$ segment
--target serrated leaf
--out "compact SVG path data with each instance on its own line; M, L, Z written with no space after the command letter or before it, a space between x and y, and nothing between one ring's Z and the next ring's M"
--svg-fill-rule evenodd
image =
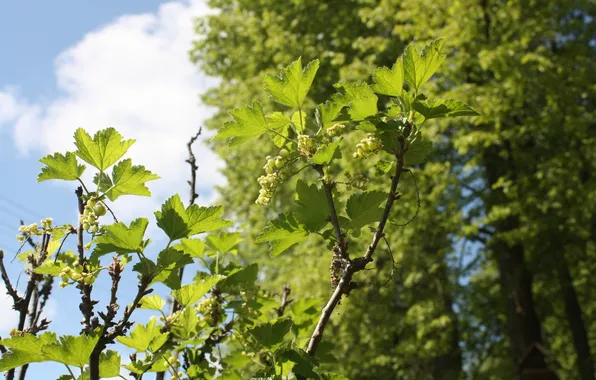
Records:
M42 264L33 270L34 273L44 275L59 276L62 270L69 265L59 260L53 261L55 260L45 260Z
M425 119L429 119L445 117L470 116L478 116L480 114L465 103L454 99L440 99L436 100L427 100L423 101L419 100L414 101L413 108L419 113L424 116Z
M384 175L392 171L393 171L394 165L395 165L395 161L386 161L380 160L382 161L378 161L375 165L375 174L378 176Z
M247 105L243 107L232 110L230 113L234 120L226 123L224 125L218 132L214 139L218 140L223 139L231 139L229 143L241 143L258 137L267 131L268 126L264 115L262 105L256 101L251 106Z
M194 258L199 258L203 257L204 251L206 246L205 242L199 239L182 239L179 244L175 245L174 247L179 250L189 255Z
M54 361L68 365L72 365L78 367L82 367L88 363L91 354L100 337L101 330L98 328L91 335L71 336L64 336L60 337L58 342L47 344L41 347L42 354L46 360Z
M121 254L134 253L142 253L147 243L143 239L149 221L145 218L138 218L131 222L129 227L122 222L116 223L109 225L103 226L101 235L95 238L95 245L92 257L99 257L106 254L113 253Z
M391 69L384 67L376 69L373 76L375 83L372 88L376 93L396 97L401 95L403 91L404 75L404 67L403 60L400 56Z
M359 229L370 223L378 221L384 210L378 207L388 198L386 193L379 191L371 191L355 194L353 194L349 199L346 205L346 213L350 220L350 221L346 228L351 229Z
M3 353L0 359L0 373L11 369L16 368L28 363L40 362L47 361L43 355L41 349L43 346L51 343L57 343L57 339L55 334L50 332L45 332L39 336L35 336L31 334L26 334L22 336L14 336L8 339L0 340L0 344L9 349L9 352Z
M140 302L139 305L140 308L145 309L152 310L161 311L166 304L166 301L156 294L152 294L154 295L148 295L143 297Z
M194 308L190 307L186 307L178 317L175 322L171 328L171 332L175 336L180 339L185 340L189 339L196 335L197 331L198 318Z
M111 178L105 173L99 173L94 177L93 182L99 186L99 190L106 193L107 197L112 201L123 195L129 195L150 196L151 193L146 185L146 182L155 180L161 178L147 170L141 165L132 166L132 159L126 159L117 164L113 169Z
M431 78L441 64L445 60L446 55L440 53L443 43L443 39L436 39L424 47L420 55L412 45L408 45L405 50L403 55L404 73L405 81L413 87L416 91Z
M306 230L314 232L318 231L327 224L329 215L329 206L323 189L319 189L315 184L307 185L303 180L298 180L296 188L296 194L297 196L296 201L297 207L295 215L297 221L304 225Z
M293 372L299 375L305 376L308 378L318 378L317 374L313 370L318 364L314 358L301 348L293 347L291 348L289 347L282 350L280 354L282 357L287 359L294 363Z
M77 148L76 155L91 165L102 171L108 168L122 158L129 148L135 141L134 139L126 140L113 128L109 128L98 131L92 139L88 133L83 128L79 128L74 132L75 144Z
M299 224L294 217L288 214L281 214L277 219L270 221L263 231L257 236L255 242L259 243L266 242L270 242L270 256L274 258L292 246L301 242L307 239L308 233Z
M212 287L225 278L225 276L217 275L204 279L201 281L190 284L182 286L180 289L172 291L172 297L178 301L181 305L186 306L190 305L196 302L208 292L210 291Z
M220 253L225 254L233 251L234 247L244 240L240 236L240 232L232 232L234 233L224 231L216 235L215 234L211 234L207 236L205 241L208 246L212 249Z
M375 95L370 86L363 82L361 83L340 82L333 86L343 90L342 97L343 101L349 103L349 109L348 113L352 121L358 121L363 120L370 116L375 116L378 112L378 106L377 108L378 97Z
M68 151L66 154L56 153L53 155L48 155L40 159L39 161L47 166L42 167L41 171L38 175L37 182L53 179L59 179L69 181L73 181L79 179L85 170L87 166L78 164L76 158L76 154Z
M423 163L432 151L432 142L426 139L424 139L420 133L418 133L409 144L409 146L404 157L405 165L410 166L419 164Z
M193 262L192 258L188 255L172 247L170 247L163 250L158 254L156 267L155 271L156 275L153 279L151 284L160 282L163 283L172 289L179 289L181 285L179 276L178 275L178 270L186 265L194 263Z
M116 377L120 375L120 367L121 359L119 355L116 351L108 350L100 354L99 369L99 374L101 378L107 378Z
M228 274L227 277L220 285L222 287L241 284L253 284L257 280L258 274L258 264L254 263L244 267L239 268L232 273Z
M324 103L318 106L321 114L321 121L323 130L325 130L337 122L349 121L346 117L345 120L338 120L339 117L343 108L350 104L344 99L342 94L334 94L331 98Z
M120 343L136 350L136 352L143 352L147 350L154 351L158 350L165 342L170 334L168 333L161 333L161 327L156 324L156 318L151 318L147 325L140 324L136 324L134 328L130 333L130 337L126 336L116 338Z
M178 194L176 194L167 200L162 206L161 211L156 211L155 214L157 220L157 224L166 234L172 241L215 230L230 226L234 223L219 217L223 214L223 206L202 207L195 204L185 208Z
M292 122L296 128L296 131L300 134L302 134L306 128L306 113L303 111L297 111L292 115L291 120Z
M282 342L285 335L290 331L292 324L292 319L281 319L272 324L273 323L265 323L248 330L248 331L255 339L260 344L268 348L272 348L278 345Z
M316 152L311 159L311 163L322 165L328 165L333 158L339 158L341 154L336 154L338 148L341 140L337 140L337 141L327 144L320 146Z
M274 112L266 116L266 120L268 128L270 129L269 134L273 142L276 146L281 148L289 140L285 139L289 136L289 127L291 123L291 119L283 113L279 112Z
M303 70L302 65L301 58L300 58L281 70L280 76L276 76L269 74L265 80L265 89L270 95L274 101L284 105L297 108L301 106L311 86L313 80L319 67L319 60L312 60Z

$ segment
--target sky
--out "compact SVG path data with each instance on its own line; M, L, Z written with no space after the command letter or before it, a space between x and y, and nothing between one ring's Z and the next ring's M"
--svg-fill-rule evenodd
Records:
M148 183L153 197L122 197L113 205L114 212L124 223L141 215L153 221L148 233L154 243L149 255L155 255L165 236L154 225L153 213L171 194L178 193L186 200L188 191L189 166L183 161L187 158L186 143L213 111L200 103L199 94L217 83L215 79L206 77L187 59L193 38L193 18L209 13L204 1L106 0L99 2L67 0L24 0L20 1L0 1L0 160L0 249L4 250L10 277L22 292L26 281L21 263L13 259L19 246L15 238L20 219L29 224L51 216L57 224L76 223L76 183L55 181L35 182L42 165L37 160L48 154L73 150L73 133L79 126L91 133L103 128L114 127L127 139L134 138L136 142L126 156L160 176L159 180ZM80 318L78 291L73 287L60 290L56 287L46 315L52 320L51 330L61 334L78 334ZM224 164L203 144L210 134L204 133L195 149L199 167L198 178L199 204L212 204L216 197L213 187L225 181L220 171ZM6 337L17 322L3 284L0 288L0 337ZM30 367L30 378L55 378L66 371L62 365L38 364ZM121 285L120 295L121 305L131 302L136 290L134 275ZM95 298L105 302L109 289L108 282L99 282L94 290ZM145 321L150 314L142 311L134 316ZM157 288L158 293L165 294L165 289ZM98 308L106 307L101 301Z

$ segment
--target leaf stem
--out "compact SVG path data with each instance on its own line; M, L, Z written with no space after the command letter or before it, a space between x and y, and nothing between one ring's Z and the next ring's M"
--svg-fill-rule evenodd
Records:
M64 364L66 367L68 371L74 380L75 378L76 380L76 377L69 366L70 365Z

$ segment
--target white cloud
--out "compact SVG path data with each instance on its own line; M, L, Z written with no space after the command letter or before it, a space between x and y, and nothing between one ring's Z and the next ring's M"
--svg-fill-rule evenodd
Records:
M186 143L212 112L199 102L198 94L217 83L212 79L205 77L189 61L187 54L194 36L192 18L209 12L203 1L164 3L156 13L122 16L110 24L87 34L78 43L62 52L55 61L57 85L62 94L56 98L41 104L19 98L13 90L0 91L0 124L13 125L14 141L21 152L37 155L73 149L72 138L75 129L82 127L91 132L108 127L114 127L127 138L133 138L138 141L128 152L134 163L144 165L163 179L148 183L154 198L127 197L116 203L116 210L126 221L126 215L136 215L142 209L147 217L171 194L178 191L187 201L189 168L184 161L187 157ZM223 164L206 146L197 144L195 150L199 166L198 180L201 196L198 202L203 204L212 200L214 185L223 183L224 179L219 172Z
M4 284L0 283L0 310L2 310L2 318L0 318L0 336L6 338L8 333L14 328L16 328L18 320L18 316L17 312L12 309L13 303L12 299L6 294L6 288Z

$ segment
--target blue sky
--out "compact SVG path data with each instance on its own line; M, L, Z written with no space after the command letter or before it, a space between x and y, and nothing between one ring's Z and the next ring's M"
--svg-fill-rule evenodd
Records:
M72 149L72 134L76 128L82 127L92 132L104 127L115 127L127 138L138 140L129 152L134 164L142 164L163 178L150 184L154 197L144 199L122 198L114 206L116 214L126 222L139 215L152 218L152 214L166 198L176 192L187 195L186 180L189 167L184 163L186 142L211 112L200 104L197 95L215 83L212 78L207 78L188 62L187 53L193 37L191 18L205 13L206 9L202 1L163 2L151 0L105 0L100 2L65 0L64 1L4 1L0 4L0 145L0 249L4 249L12 280L17 281L23 266L12 259L18 247L15 237L20 219L33 223L50 216L59 224L76 222L75 183L35 182L41 166L37 159L47 154ZM56 288L54 301L48 307L52 330L62 334L77 334L80 328L79 297L73 286L61 291ZM199 203L211 203L214 198L213 185L224 183L219 171L222 164L204 145L196 148L200 168ZM65 367L49 364L38 364L31 367L31 379L54 378L65 372ZM7 310L9 303L0 295L0 336L5 337L14 323L14 315ZM121 305L131 301L136 287L134 281L127 281L120 288ZM95 288L97 299L104 300L110 285L101 281ZM156 246L161 242L160 231L151 225L149 231ZM139 320L146 319L149 314L142 312L138 314ZM23 289L25 278L20 276L19 288Z

